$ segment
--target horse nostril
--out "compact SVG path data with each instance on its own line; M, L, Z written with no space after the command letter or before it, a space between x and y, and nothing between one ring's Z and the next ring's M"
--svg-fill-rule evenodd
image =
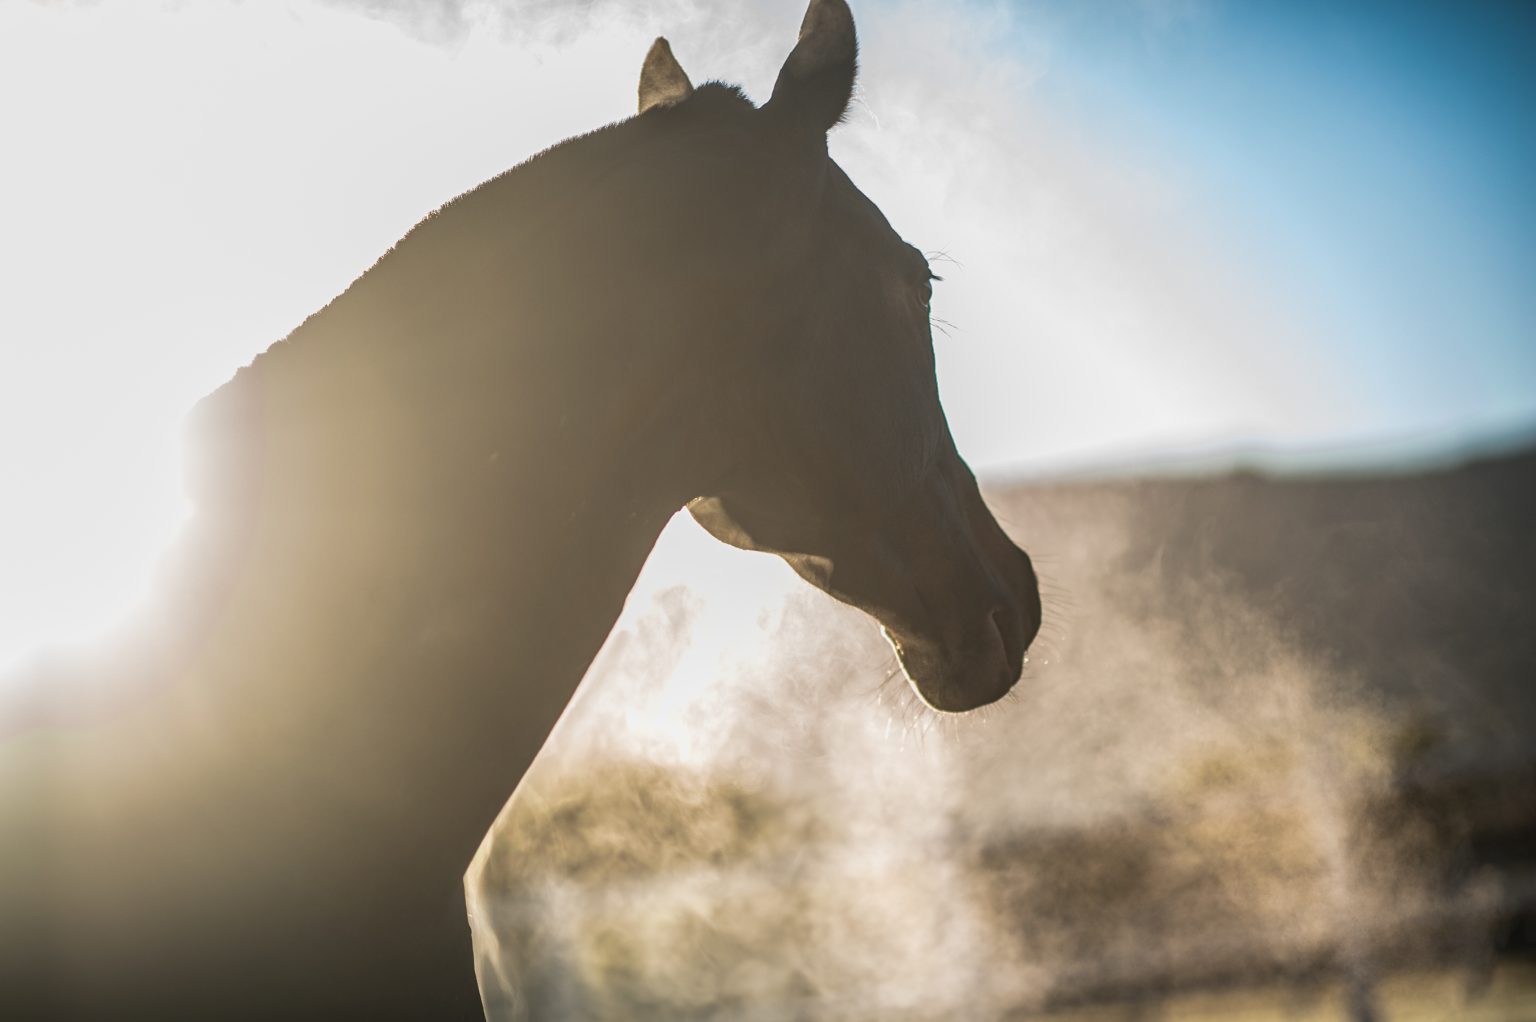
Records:
M1025 636L1023 624L1018 615L1003 607L996 607L991 614L991 621L1002 643L1009 668L1015 678L1022 672L1024 656L1028 641Z

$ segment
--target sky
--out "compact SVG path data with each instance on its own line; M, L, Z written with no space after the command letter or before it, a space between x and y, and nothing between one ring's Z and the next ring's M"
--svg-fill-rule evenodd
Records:
M1051 95L1092 105L1167 155L1221 232L1224 252L1263 269L1291 306L1303 306L1326 343L1315 369L1347 386L1345 436L1472 432L1529 423L1536 408L1536 291L1530 285L1536 253L1536 103L1536 8L1527 3L1327 2L1300 0L1285 4L1235 3L1192 6L1178 23L1152 40L1134 38L1097 3L1075 8L1061 44L1083 58L1063 67Z
M941 391L960 449L983 474L1048 473L1208 449L1327 450L1364 462L1393 450L1456 447L1536 426L1536 110L1536 7L1531 4L1189 0L1000 3L860 0L861 81L848 122L831 137L832 153L944 276L934 300ZM510 0L506 3L355 0L58 3L0 2L0 461L0 664L41 643L88 635L140 594L187 510L179 470L180 423L192 404L342 289L431 208L562 138L630 115L640 60L654 35L666 34L691 78L735 80L761 102L793 40L802 5L768 0Z

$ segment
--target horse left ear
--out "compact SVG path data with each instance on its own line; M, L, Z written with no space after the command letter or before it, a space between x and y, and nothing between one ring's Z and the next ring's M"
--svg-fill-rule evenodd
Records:
M801 26L798 41L779 73L768 107L783 110L818 133L824 134L843 118L851 96L857 68L857 43L852 14L845 0L811 0Z
M642 68L638 91L638 110L640 114L656 106L673 105L687 99L694 90L688 77L674 56L667 40L658 36L646 56Z

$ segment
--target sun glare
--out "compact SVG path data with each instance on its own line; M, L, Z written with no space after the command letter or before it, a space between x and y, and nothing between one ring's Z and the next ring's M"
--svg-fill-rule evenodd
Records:
M449 48L415 37L389 22L320 3L170 5L151 0L110 5L0 5L0 95L27 98L4 111L7 156L0 164L0 265L0 467L0 676L45 647L87 639L124 618L149 589L157 562L186 516L178 454L183 418L198 400L342 290L425 213L556 140L625 114L638 43L633 26L597 27L583 41L585 59L551 65L491 32Z
M37 452L55 458L59 468L35 472L40 483L27 492L9 496L0 523L5 533L0 549L6 572L0 588L0 674L49 647L74 644L96 636L127 615L149 590L155 567L190 508L173 484L140 471L137 478L113 478L114 473L90 474L103 463L80 453L96 438L86 437L83 443ZM126 459L128 477L139 462L159 460L142 454Z

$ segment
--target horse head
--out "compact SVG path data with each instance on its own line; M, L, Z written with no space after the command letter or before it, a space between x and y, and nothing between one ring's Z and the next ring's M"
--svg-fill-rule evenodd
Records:
M689 509L704 529L733 546L777 554L812 585L876 618L919 697L936 710L959 712L992 703L1013 687L1042 618L1037 583L1029 557L1007 537L989 511L949 432L936 385L929 307L935 277L921 251L906 242L829 156L825 136L845 114L855 80L857 48L852 18L844 0L813 0L769 101L759 108L713 84L695 90L663 39L655 43L641 73L640 120L653 119L655 132L675 134L714 165L734 197L678 232L692 239L693 296L705 305L737 312L714 325L710 351L696 361L713 375L697 418L697 453L712 469Z

